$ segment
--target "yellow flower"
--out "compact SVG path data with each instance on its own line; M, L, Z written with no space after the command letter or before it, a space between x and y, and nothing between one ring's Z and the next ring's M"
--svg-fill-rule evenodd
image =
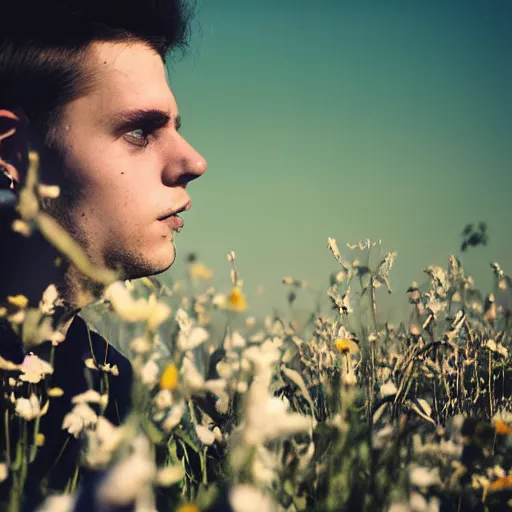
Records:
M342 354L357 353L359 349L358 345L353 341L347 338L337 338L334 343L337 351Z
M44 445L45 441L45 435L42 433L37 433L35 437L35 442L36 446L40 447Z
M161 389L173 391L173 390L177 389L179 381L179 376L178 371L176 367L173 363L170 363L164 371L160 379L160 387Z
M507 475L507 476L499 478L491 483L489 485L487 489L488 492L495 492L505 490L512 489L512 475Z
M17 295L15 296L9 296L8 295L7 300L10 305L15 306L21 309L23 309L27 307L28 303L28 298L23 295Z
M51 397L59 397L63 396L64 392L62 388L57 387L53 387L48 390L48 396Z
M495 430L497 435L505 435L512 434L512 426L500 419L498 419L495 424Z
M231 294L228 297L227 304L228 308L234 311L240 312L244 312L247 308L246 298L239 287L235 286L232 290Z
M198 280L210 280L213 276L213 271L204 264L198 262L194 262L189 265L189 271L192 278Z
M192 503L188 503L179 507L177 512L200 512L200 510L198 506Z

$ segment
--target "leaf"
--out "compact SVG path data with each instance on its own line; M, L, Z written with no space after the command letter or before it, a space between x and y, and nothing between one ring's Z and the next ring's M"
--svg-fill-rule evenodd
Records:
M390 406L389 402L385 402L379 406L373 415L372 421L374 425L378 422L384 413L388 405Z
M298 386L306 400L307 400L311 408L311 414L315 425L316 423L314 420L314 412L315 410L313 402L309 392L300 373L295 370L290 369L283 365L282 364L281 370L287 378L291 380L292 382Z
M428 421L434 425L436 425L435 421L430 417L432 411L430 405L423 399L414 399L410 404L411 409L415 411L419 416Z

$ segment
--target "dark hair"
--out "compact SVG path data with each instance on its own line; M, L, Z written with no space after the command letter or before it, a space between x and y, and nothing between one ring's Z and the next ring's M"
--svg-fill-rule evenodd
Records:
M143 42L158 53L164 61L167 54L173 50L186 48L189 24L192 13L191 5L184 0L0 0L0 108L8 109L25 116L31 125L43 138L44 143L50 144L54 127L64 106L72 100L87 91L92 81L83 64L88 46L94 42Z

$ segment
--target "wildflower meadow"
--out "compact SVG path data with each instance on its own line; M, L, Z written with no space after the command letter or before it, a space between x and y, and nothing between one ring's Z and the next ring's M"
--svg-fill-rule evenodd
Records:
M213 272L197 257L189 257L187 275L120 281L104 269L94 269L68 235L38 208L42 198L49 200L59 192L37 185L37 155L32 154L29 176L20 197L14 229L28 236L36 229L92 279L106 284L102 298L84 307L80 313L90 326L128 357L133 367L132 411L123 425L114 426L103 416L109 400L108 389L92 390L74 397L73 405L60 427L81 441L81 455L74 475L59 494L48 489L43 511L73 511L85 484L82 475L91 469L104 475L88 489L102 505L102 510L118 510L132 502L138 512L156 510L157 496L162 510L186 512L232 510L236 512L293 511L497 511L512 508L512 414L511 303L512 281L497 261L488 265L496 280L493 293L483 295L456 257L447 255L446 267L430 266L425 269L426 285L411 284L407 292L411 313L394 325L381 316L379 302L392 292L396 253L385 249L385 244L368 240L348 244L329 237L325 244L339 270L326 277L324 294L331 306L313 308L306 322L296 320L293 302L309 285L292 276L283 276L283 292L291 303L287 314L254 317L244 292L243 265L232 251L227 254L225 288L216 290L211 284ZM0 373L5 414L1 428L4 450L0 455L0 479L12 478L12 489L5 510L22 510L26 471L46 439L38 431L39 419L49 413L63 390L53 386L52 355L47 360L30 353L31 347L49 339L56 353L65 342L48 321L60 299L55 286L48 286L38 308L29 308L24 296L12 296L0 313L22 337L28 353L21 366L0 358ZM115 379L122 369L91 359L84 362L89 371ZM14 421L22 428L14 451L10 451L9 428Z

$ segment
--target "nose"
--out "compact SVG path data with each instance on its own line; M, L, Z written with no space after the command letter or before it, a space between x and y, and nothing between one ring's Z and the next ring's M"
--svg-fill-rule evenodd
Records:
M197 151L184 139L180 137L180 140L177 147L174 148L173 154L170 159L171 161L167 167L164 178L166 186L175 186L179 185L184 186L188 183L202 176L207 171L207 163L204 157Z

